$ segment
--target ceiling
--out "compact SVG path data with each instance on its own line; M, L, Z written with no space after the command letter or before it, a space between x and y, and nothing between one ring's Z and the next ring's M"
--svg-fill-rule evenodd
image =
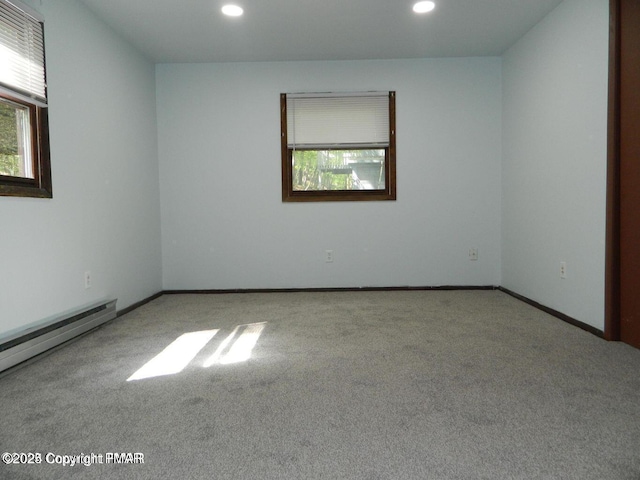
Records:
M80 0L155 63L192 63L264 61L343 60L478 56L499 56L559 4L562 0L436 0L436 9L430 13L419 15L412 12L413 0L120 0ZM233 18L222 15L220 10L224 3L236 3L244 8L244 16Z

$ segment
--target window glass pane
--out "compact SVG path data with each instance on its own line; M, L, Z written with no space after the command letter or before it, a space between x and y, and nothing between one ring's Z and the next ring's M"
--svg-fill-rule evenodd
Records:
M33 168L33 164L31 156L31 147L29 112L29 108L0 99L0 175L29 178L34 178Z
M385 190L385 149L354 149L350 150L293 150L293 191L321 191L328 190L332 191L357 190Z

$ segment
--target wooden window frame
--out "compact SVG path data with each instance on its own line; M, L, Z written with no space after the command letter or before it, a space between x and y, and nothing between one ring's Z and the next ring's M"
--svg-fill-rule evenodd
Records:
M395 91L389 91L389 146L385 148L385 188L378 190L329 190L299 191L293 189L293 170L292 166L293 150L288 146L287 129L287 94L283 93L280 96L281 128L281 152L282 174L282 202L318 202L341 201L375 201L396 200L396 133L395 110ZM369 147L373 148L380 149L379 147Z
M28 197L41 198L52 198L52 188L49 143L48 108L0 92L0 98L25 107L29 109L29 121L31 129L31 155L34 178L28 178L0 175L0 196Z
M14 80L3 76L0 92L0 100L28 109L30 136L30 144L24 147L30 149L32 178L0 174L0 196L47 198L52 198L52 189L46 79L46 66L44 38L44 20L39 13L19 0L1 0L4 19L11 18L11 24L27 43L19 43L20 48L16 52L25 60L24 54L39 67L36 71L24 70L25 66L18 61L19 71L25 74ZM37 25L39 29L38 34L33 30Z

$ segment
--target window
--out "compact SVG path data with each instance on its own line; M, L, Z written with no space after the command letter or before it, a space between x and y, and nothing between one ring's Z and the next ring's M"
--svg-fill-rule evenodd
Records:
M5 196L39 197L52 198L48 127L47 100L45 74L43 22L39 15L28 7L17 1L0 0L0 195Z
M364 92L343 94L334 93L320 94L281 94L282 198L284 202L319 201L396 200L395 149L395 92Z

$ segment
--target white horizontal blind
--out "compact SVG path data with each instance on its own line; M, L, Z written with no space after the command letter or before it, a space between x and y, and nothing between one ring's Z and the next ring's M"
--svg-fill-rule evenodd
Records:
M290 148L354 148L367 146L383 148L389 146L389 92L368 92L359 94L325 94L319 95L305 94L299 95L287 94L287 143Z
M0 84L7 88L41 102L46 103L46 94L43 25L40 21L20 8L5 0L0 0Z

